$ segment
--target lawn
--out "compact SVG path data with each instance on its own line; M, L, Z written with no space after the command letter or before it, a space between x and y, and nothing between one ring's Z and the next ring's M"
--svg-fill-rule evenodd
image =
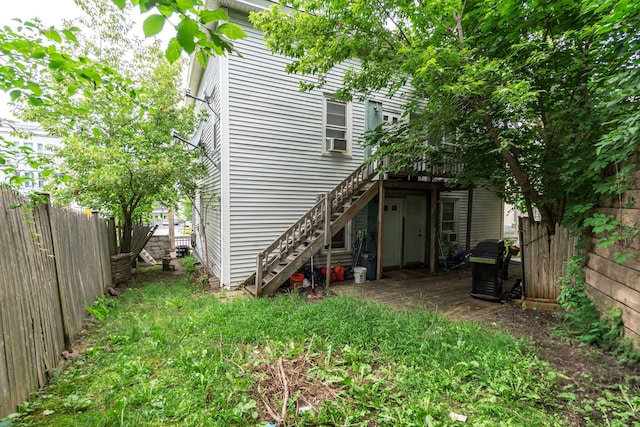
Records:
M265 426L269 424L297 426L433 426L460 425L487 426L523 426L568 425L554 396L557 374L534 354L529 344L476 323L451 321L439 315L423 311L399 311L381 305L344 297L334 297L311 303L293 294L271 299L221 298L221 294L204 293L187 279L172 279L150 270L150 283L138 284L116 299L103 297L90 308L94 318L78 347L81 356L68 361L56 374L50 386L20 407L21 412L3 423L14 426Z

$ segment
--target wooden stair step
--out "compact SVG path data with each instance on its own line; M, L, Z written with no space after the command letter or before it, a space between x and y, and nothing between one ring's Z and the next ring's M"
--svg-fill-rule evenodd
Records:
M263 286L269 283L276 275L272 273L268 274L263 277Z
M296 252L295 254L291 254L286 258L285 259L287 262L284 264L287 265L291 262L295 260L298 256L298 255ZM282 263L281 264L282 266Z
M247 287L246 285L244 289L250 294L255 297L256 295L257 297L257 289L255 285L248 285Z

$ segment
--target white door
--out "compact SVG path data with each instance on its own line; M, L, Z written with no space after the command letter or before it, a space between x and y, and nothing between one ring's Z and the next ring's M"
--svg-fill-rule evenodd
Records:
M426 244L426 226L427 222L426 213L426 200L425 196L413 196L409 195L406 199L405 219L404 240L404 265L413 265L425 262Z
M403 199L391 198L385 198L384 203L383 228L383 249L382 253L383 263L383 267L399 267L401 264L401 256L403 231Z

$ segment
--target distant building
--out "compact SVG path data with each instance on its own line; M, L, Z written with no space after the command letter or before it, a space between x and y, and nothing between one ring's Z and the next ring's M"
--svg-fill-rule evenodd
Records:
M4 153L6 164L1 166L4 173L0 177L3 182L8 182L11 176L20 176L28 179L21 183L18 189L21 193L26 194L35 191L39 191L45 184L45 180L42 174L42 168L35 164L31 164L27 161L28 153L33 157L42 156L53 156L55 149L61 145L61 138L50 135L37 124L12 121L0 121L0 137L3 141L1 145L14 153ZM8 148L5 140L16 145Z

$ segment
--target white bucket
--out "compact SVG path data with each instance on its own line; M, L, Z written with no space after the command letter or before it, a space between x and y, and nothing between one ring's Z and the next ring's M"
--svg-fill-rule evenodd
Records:
M366 277L367 269L366 267L355 267L354 270L354 280L356 284L363 283L366 281Z

